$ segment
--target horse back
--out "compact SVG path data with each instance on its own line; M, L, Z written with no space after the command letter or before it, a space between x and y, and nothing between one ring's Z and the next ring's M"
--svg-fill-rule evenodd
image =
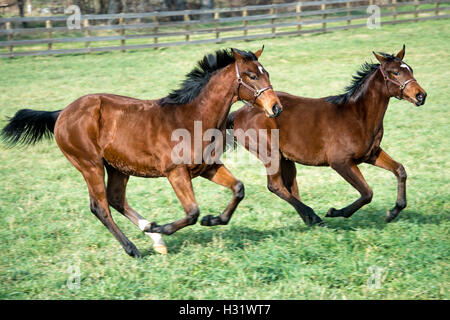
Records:
M108 94L90 94L77 99L63 110L55 126L55 139L61 150L69 159L77 159L76 162L90 161L95 162L104 160L114 167L127 174L141 176L162 176L159 165L162 155L153 151L158 147L163 150L169 142L162 139L157 139L155 134L160 131L161 121L157 121L160 111L155 101L141 100L133 98Z

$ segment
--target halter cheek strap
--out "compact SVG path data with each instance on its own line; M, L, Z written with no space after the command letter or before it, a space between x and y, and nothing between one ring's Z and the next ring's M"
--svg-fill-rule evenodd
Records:
M239 71L238 64L236 61L235 66L236 74L238 83L237 94L238 100L243 101L252 105L254 105L257 99L263 92L267 90L272 89L272 86L265 87L261 89L256 89L245 83L241 77ZM241 85L245 87L252 92L253 92L254 98L253 103L249 103L249 102L241 98L239 94L239 90Z
M380 71L385 81L385 84L389 95L391 95L389 91L388 85L388 81L389 81L399 86L400 92L400 96L393 96L401 101L403 98L403 92L407 85L412 82L417 82L415 78L408 79L408 80L403 83L400 82L396 80L389 78L384 71L381 65L380 66Z

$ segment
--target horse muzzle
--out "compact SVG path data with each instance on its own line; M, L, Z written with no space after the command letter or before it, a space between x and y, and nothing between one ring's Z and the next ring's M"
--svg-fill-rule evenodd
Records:
M415 96L416 100L415 104L416 106L420 106L425 104L425 102L427 95L428 94L420 92Z
M273 114L269 115L270 118L275 118L279 116L283 110L281 106L277 103L276 103L272 106L272 110Z

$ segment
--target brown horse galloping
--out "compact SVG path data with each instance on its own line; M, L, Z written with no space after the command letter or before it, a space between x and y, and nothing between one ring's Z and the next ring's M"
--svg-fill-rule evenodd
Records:
M361 193L361 197L351 204L339 210L332 208L327 213L326 217L349 217L364 205L370 203L373 193L358 168L358 164L365 162L390 171L398 178L398 191L396 205L387 215L386 222L392 221L406 205L406 173L403 165L395 161L380 147L383 134L383 119L391 97L404 99L418 106L425 104L426 93L414 78L412 68L402 61L405 53L405 46L396 56L382 53L374 54L380 64L365 63L344 94L317 99L313 99L295 96L282 92L276 92L284 108L283 114L275 119L268 119L257 109L246 106L229 115L227 127L236 129L279 129L279 148L281 155L273 157L273 161L279 161L278 171L268 175L268 189L295 207L302 216L302 208L297 186L295 162L305 165L316 166L330 166ZM242 143L248 150L249 144L247 140ZM250 150L255 153L262 160L257 150ZM273 166L273 163L268 162L266 168Z
M118 227L111 217L110 205L129 219L148 235L159 236L159 242L155 240L155 250L165 254L166 248L159 234L169 235L182 228L196 223L199 213L192 186L191 179L200 176L230 189L233 193L232 201L218 217L206 216L202 221L202 225L210 226L228 223L238 204L244 198L244 186L221 163L207 164L201 156L200 163L193 161L199 151L191 149L189 161L180 164L172 159L172 151L179 141L172 141L172 133L179 128L194 136L194 121L201 121L203 133L212 127L223 131L231 105L239 99L252 102L270 117L276 117L282 110L280 102L270 84L268 74L258 61L263 49L254 53L237 50L222 50L204 57L187 76L180 89L159 100L142 100L109 94L92 94L81 97L61 111L50 112L27 110L19 110L2 131L3 140L12 145L17 143L32 144L44 137L50 137L53 132L58 146L71 163L81 172L88 186L91 210L117 239L129 255L139 257L140 252ZM128 205L125 194L129 175L144 177L167 177L186 213L184 218L161 226L147 221ZM202 140L201 155L208 142ZM108 182L105 186L105 167L108 173Z

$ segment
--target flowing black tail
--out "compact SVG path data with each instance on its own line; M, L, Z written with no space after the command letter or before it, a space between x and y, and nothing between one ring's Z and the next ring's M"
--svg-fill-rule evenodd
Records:
M61 110L51 112L45 111L38 111L27 109L21 109L13 117L8 119L8 123L2 130L0 135L2 139L8 146L21 145L32 145L38 142L44 138L47 139L51 138L53 133L54 127Z

